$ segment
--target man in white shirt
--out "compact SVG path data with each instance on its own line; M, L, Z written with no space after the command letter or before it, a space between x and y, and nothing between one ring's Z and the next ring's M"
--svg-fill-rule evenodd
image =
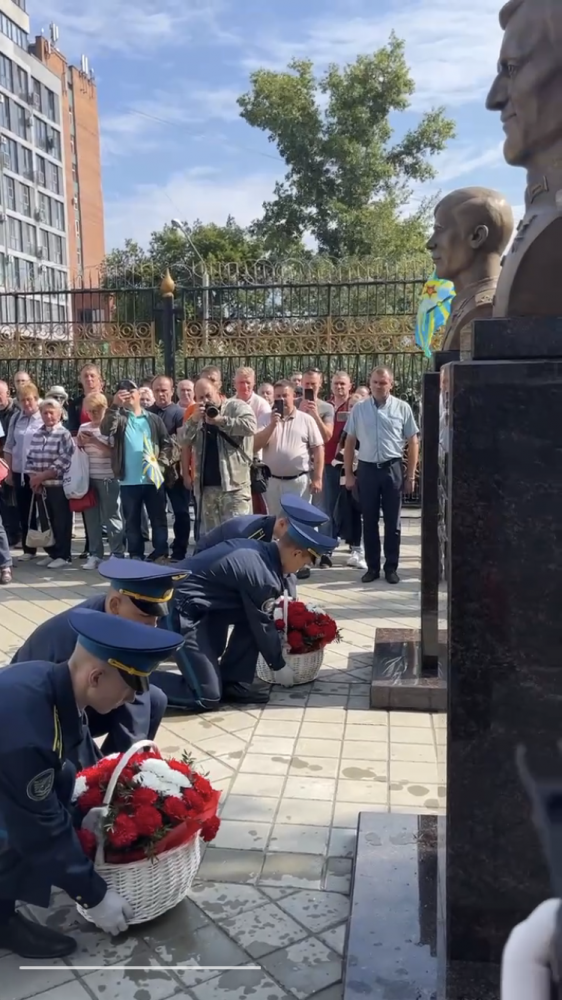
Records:
M267 401L255 392L255 371L250 367L240 367L234 374L234 385L236 397L250 406L256 416L258 432L268 426L271 418L271 406ZM266 514L267 510L264 495L252 492L252 506L254 514ZM262 458L257 449L255 453L257 458Z
M322 437L315 421L311 416L298 410L295 404L295 388L290 381L280 381L274 385L275 401L283 402L283 414L274 410L271 414L267 427L257 432L254 441L256 450L263 449L263 460L271 472L266 495L267 508L270 514L280 516L281 510L280 499L285 494L294 493L309 501L312 494L321 493L324 462L324 447Z

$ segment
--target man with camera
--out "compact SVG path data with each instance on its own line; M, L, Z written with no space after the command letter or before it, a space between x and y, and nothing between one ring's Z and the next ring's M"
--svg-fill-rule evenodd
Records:
M199 378L195 386L195 400L197 408L182 428L181 436L184 484L189 485L188 455L194 458L194 488L197 505L199 528L197 535L206 533L232 517L251 513L251 487L250 474L254 452L254 438L257 428L257 422L253 411L247 403L235 398L224 401L215 385L209 379Z

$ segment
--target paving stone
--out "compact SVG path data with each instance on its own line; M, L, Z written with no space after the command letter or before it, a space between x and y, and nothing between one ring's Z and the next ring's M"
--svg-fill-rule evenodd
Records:
M434 734L431 728L422 728L418 726L409 727L393 725L391 720L390 735L390 742L391 748L394 743L419 744L425 744L434 745Z
M271 823L248 820L244 822L231 820L222 820L220 829L213 843L218 848L227 848L237 850L251 850L264 849L271 829Z
M250 744L250 752L254 754L265 754L269 756L292 756L295 743L295 738L286 738L274 736L254 736Z
M419 762L390 761L390 780L391 784L395 782L405 782L413 784L435 784L439 782L440 778L437 761L432 762L418 761Z
M235 916L245 911L264 904L264 896L260 891L250 885L227 883L197 883L191 888L190 897L194 903L213 919L223 916Z
M305 854L272 852L266 856L258 885L265 885L310 888L320 888L321 881L324 864L324 857Z
M342 967L341 958L321 941L312 937L266 956L260 961L264 968L299 1000L306 1000L312 994L339 981L341 977Z
M313 1000L343 1000L343 993L344 991L343 982L339 982L318 993L315 994Z
M297 736L301 725L300 720L283 720L271 719L266 716L264 716L257 725L255 732L256 736L263 736L280 737L284 738Z
M91 996L86 991L82 985L77 980L74 982L69 982L62 986L58 986L36 995L37 1000L91 1000ZM2 993L3 1000L10 1000L10 997Z
M403 744L394 742L390 750L390 761L421 762L435 763L439 758L436 747L431 744Z
M253 774L239 773L234 780L231 787L231 794L234 796L245 796L252 795L261 797L277 799L281 796L284 785L285 779L283 775Z
M349 857L354 857L357 838L357 827L353 828L335 828L331 830L328 852L329 856L344 858Z
M381 761L375 761L368 759L349 759L340 761L339 770L339 776L342 780L362 782L363 781L380 781L386 784L388 780L388 764L385 760Z
M272 822L277 808L277 802L276 798L263 797L256 791L255 795L247 795L235 794L229 797L221 813L223 820L252 821L250 822L268 823Z
M333 951L340 956L344 956L347 927L347 921L336 927L318 934L318 937ZM314 1000L319 1000L316 996Z
M328 801L334 798L336 789L336 780L325 778L302 777L288 776L284 794L289 798L297 798L309 800L316 799Z
M318 739L326 741L339 741L342 739L344 730L344 722L333 723L308 722L304 721L299 734L300 739Z
M335 892L305 890L296 892L279 903L279 907L314 934L339 924L349 917L350 901L347 896Z
M411 806L414 813L419 805L427 809L436 808L445 804L446 789L444 785L439 785L426 782L406 783L401 788L399 784L391 783L390 790L390 806L398 805Z
M289 1000L289 995L262 970L227 971L213 979L191 990L192 995L198 1000L247 1000L248 997L252 997L256 1000Z
M332 857L328 857L324 881L324 886L325 890L346 894L350 893L352 866L352 860Z
M235 752L245 752L246 744L241 738L233 734L226 733L218 728L217 735L211 735L201 739L198 735L193 741L195 746L197 747L207 755L218 757Z
M220 849L211 845L206 852L199 869L198 876L200 880L235 882L241 882L255 884L262 871L264 860L263 852L246 850Z
M294 799L285 796L280 802L277 817L277 822L285 824L310 825L315 826L319 825L326 826L331 825L333 807L333 803L329 801Z
M277 901L293 893L298 890L291 887L286 888L282 888L260 885L260 892L262 893L272 900Z
M220 716L214 715L213 720L214 725L228 732L234 733L248 729L252 729L256 726L257 722L256 718L245 712L234 711L224 715L221 711Z
M285 852L297 851L306 853L319 855L327 851L330 830L328 826L303 825L276 823L273 827L269 843L269 850Z
M53 967L49 972L22 972L19 966L45 965L45 962L34 962L30 960L24 960L14 954L10 954L0 960L0 979L1 987L0 994L3 1000L24 1000L42 991L61 989L64 983L69 983L79 991L73 971L61 962L49 962Z
M325 739L309 738L298 738L295 748L295 754L307 758L308 756L316 758L339 758L341 750L341 733L337 739L323 738ZM317 724L308 724L312 726Z
M119 997L119 1000L166 1000L177 992L177 982L169 974L158 968L156 961L145 963L154 967L141 971L137 970L119 971L108 969L82 975L82 982L98 1000L105 1000L110 997Z
M338 771L338 761L337 757L315 757L307 754L295 752L290 765L289 772L289 776L320 777L336 778Z
M237 916L219 920L221 926L253 959L260 959L265 955L281 947L285 947L307 936L307 931L280 908L278 904L272 902L260 908Z
M192 987L213 978L219 974L217 967L245 965L249 961L248 956L230 937L214 924L210 924L187 935L178 932L174 938L152 947L162 965L169 966L204 967L174 971L177 976L186 987Z
M344 802L369 802L388 805L388 786L386 781L346 780L339 780L337 788L337 800Z
M272 755L255 753L251 750L247 752L240 766L239 773L244 774L248 773L268 776L271 775L286 775L290 764L292 753L292 747L291 752L285 756L281 755Z

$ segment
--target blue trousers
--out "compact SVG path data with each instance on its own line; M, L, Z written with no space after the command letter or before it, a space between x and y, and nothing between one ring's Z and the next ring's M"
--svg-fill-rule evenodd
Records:
M133 703L124 705L105 715L101 715L91 708L87 709L88 730L84 735L84 740L77 752L77 760L73 761L80 768L91 766L104 756L114 753L122 753L129 749L135 742L145 739L154 740L165 713L167 705L165 693L151 683L149 692L137 695ZM94 742L94 738L106 735L101 751Z

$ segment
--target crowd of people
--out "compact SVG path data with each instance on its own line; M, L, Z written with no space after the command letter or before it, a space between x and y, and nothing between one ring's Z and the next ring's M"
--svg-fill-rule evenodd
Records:
M10 583L13 570L12 548L21 546L20 562L34 560L54 571L69 565L75 517L83 516L85 532L84 569L95 570L105 555L179 564L186 558L192 529L195 541L229 519L254 513L281 516L281 497L292 494L326 512L326 533L350 547L346 564L361 571L364 584L381 576L380 509L385 525L383 572L388 583L398 583L401 493L412 492L418 457L418 430L410 405L392 395L393 375L386 367L373 370L369 386L354 386L347 371L336 372L328 388L319 369L313 368L256 388L255 372L249 367L238 368L228 397L219 367L206 366L195 380L183 379L175 385L170 377L158 375L139 384L127 378L107 388L96 364L85 364L80 373L81 394L71 399L64 386L52 386L43 396L26 371L15 373L13 396L6 382L0 382L0 452L4 477L0 490L0 583ZM76 448L87 457L90 489L81 501L69 500L65 486ZM330 568L333 559L327 552L318 560L318 568ZM298 578L310 577L311 568L303 567ZM172 513L172 539L168 530L168 512ZM406 473L402 465L406 445Z

